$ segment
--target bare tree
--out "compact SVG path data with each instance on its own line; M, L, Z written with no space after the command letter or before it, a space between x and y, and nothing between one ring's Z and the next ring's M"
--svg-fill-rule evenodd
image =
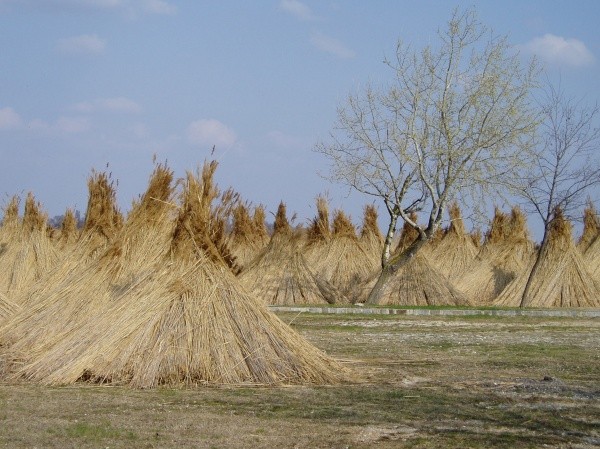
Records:
M536 86L537 69L534 63L524 67L504 37L497 37L478 21L473 9L462 12L455 10L445 30L438 31L439 45L436 49L429 46L417 52L399 41L394 59L385 61L395 74L393 83L387 88L379 89L369 86L361 94L351 94L343 105L338 108L338 117L329 142L317 143L316 150L329 158L331 165L328 179L345 184L358 191L382 200L389 215L389 223L381 260L382 270L378 281L369 296L368 303L379 303L381 289L391 274L412 257L434 233L441 223L443 211L451 200L468 198L483 203L483 195L506 185L506 180L527 165L527 157L533 131L537 123L537 113L530 100L530 90ZM417 230L419 238L400 254L392 254L391 245L400 218ZM426 211L426 222L420 225L409 217L411 212Z
M566 97L561 87L556 88L548 84L542 104L543 118L533 166L525 178L519 180L518 192L525 201L525 208L528 212L537 214L543 223L543 235L538 252L521 300L521 307L528 306L531 281L536 275L541 260L548 247L550 229L555 218L560 214L571 218L584 207L590 189L600 185L600 130L597 123L599 111L598 105L586 106L579 100Z

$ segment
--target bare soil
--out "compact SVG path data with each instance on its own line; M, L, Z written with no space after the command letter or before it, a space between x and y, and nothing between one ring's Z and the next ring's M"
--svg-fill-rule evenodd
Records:
M600 448L600 318L587 318L362 316L280 314L281 318L321 349L340 359L357 374L355 385L271 387L260 386L181 389L134 390L118 387L85 385L51 388L36 385L0 383L0 447L17 448L367 448Z

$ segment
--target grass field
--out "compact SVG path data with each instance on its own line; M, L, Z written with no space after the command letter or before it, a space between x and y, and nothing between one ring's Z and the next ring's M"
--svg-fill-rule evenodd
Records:
M50 388L32 385L0 383L0 447L15 448L275 448L400 448L591 448L600 446L600 318L550 318L481 316L451 317L312 315L304 314L278 314L318 347L342 360L356 373L356 384L343 386L299 387L265 387L134 390L117 387L89 386Z

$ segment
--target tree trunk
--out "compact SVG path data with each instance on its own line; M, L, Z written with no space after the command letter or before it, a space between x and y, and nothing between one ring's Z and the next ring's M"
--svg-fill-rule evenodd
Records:
M393 274L405 265L409 263L411 260L424 245L428 239L426 238L418 238L408 247L401 253L390 258L387 263L383 268L376 283L370 292L366 302L367 304L376 305L380 304L384 287Z
M382 271L388 264L389 260L391 256L391 245L396 231L396 227L398 219L398 214L390 212L390 221L386 235L383 248L381 261Z

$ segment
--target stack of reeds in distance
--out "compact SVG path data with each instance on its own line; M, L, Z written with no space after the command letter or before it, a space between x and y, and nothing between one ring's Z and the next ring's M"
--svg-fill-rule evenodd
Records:
M17 302L16 298L19 292L46 275L54 266L59 258L58 252L52 243L47 231L47 214L42 211L42 207L35 199L31 192L26 198L23 219L17 232L13 232L11 241L7 243L0 260L0 291L4 292L13 302Z
M582 234L577 244L578 249L580 250L582 254L585 254L592 244L600 234L600 219L594 205L590 201L584 210L584 214L583 221L584 225Z
M18 237L21 227L19 219L19 210L20 198L16 195L10 198L8 204L3 209L3 219L0 228L0 258L8 243L18 239Z
M249 208L247 204L240 203L233 211L233 220L232 229L229 238L229 245L237 263L241 271L257 256L267 244L269 240L264 221L265 219L264 209L261 205L255 208L254 217L250 217Z
M372 260L374 270L381 266L381 261L384 243L384 239L381 233L378 223L378 215L377 210L374 205L365 205L364 210L363 221L359 240L366 253Z
M21 291L14 300L20 304L34 304L48 292L58 289L60 284L67 282L95 260L106 248L108 244L115 236L122 225L123 219L116 205L116 191L109 175L103 172L93 171L88 180L88 201L83 229L79 234L76 243L64 247L56 264L39 280Z
M588 270L581 254L574 244L572 236L572 225L564 216L561 210L557 210L549 230L549 239L546 249L541 248L539 266L532 279L526 307L600 307L600 287ZM505 288L494 302L496 306L520 307L523 294L532 269L532 263L512 281Z
M430 260L442 274L446 276L450 281L454 283L460 279L466 272L477 255L478 251L470 236L466 231L458 203L454 203L449 207L450 225L446 230L443 237L439 243L435 242L435 246L430 251Z
M490 305L502 291L517 275L530 266L535 253L535 245L529 236L525 215L518 207L513 207L510 214L502 212L499 208L495 208L495 213L481 249L464 276L457 281L456 285L470 300L474 305Z
M353 302L356 291L373 273L380 266L365 250L360 242L353 224L347 215L342 210L336 210L331 230L325 231L325 222L321 217L321 212L314 221L309 232L309 237L305 252L305 256L312 270L318 277L327 281ZM319 233L315 232L318 227Z
M56 235L56 244L58 249L62 251L69 251L75 245L79 238L80 232L79 232L77 220L74 212L72 208L67 208L63 217L59 232Z
M301 236L290 227L286 214L286 206L282 201L278 208L274 225L274 231L268 246L239 274L239 279L244 287L254 296L272 305L323 304L343 303L348 301L335 287L325 280L320 278L312 272L302 253L301 246Z
M447 305L464 306L469 305L469 301L460 291L456 289L450 281L431 264L425 252L420 250L405 264L394 272L382 289L379 305L424 306L436 306ZM418 232L411 226L405 222L402 229L395 249L393 254L400 254L418 238ZM379 272L364 284L362 300L366 300L368 294L377 280ZM413 213L410 217L416 224L417 216Z
M101 313L89 315L60 340L22 365L14 375L48 384L69 384L79 381L119 384L139 388L149 388L161 385L178 386L192 386L204 384L331 384L350 380L349 372L341 365L314 347L269 311L264 301L248 294L220 256L209 248L215 243L206 237L208 224L199 225L197 219L211 215L207 208L210 203L203 200L197 188L204 182L193 181L188 177L186 203L180 209L168 254L142 282L138 282L119 292Z
M104 249L121 228L124 220L122 215L118 208L116 198L116 190L114 184L106 172L98 172L94 170L88 179L88 200L83 228L78 242L79 250L83 252L86 258L92 258Z
M598 229L598 217L596 212L592 205L589 205L586 209L584 217L584 228L582 236L578 244L579 251L583 251L584 261L588 270L596 282L600 282L600 233Z

